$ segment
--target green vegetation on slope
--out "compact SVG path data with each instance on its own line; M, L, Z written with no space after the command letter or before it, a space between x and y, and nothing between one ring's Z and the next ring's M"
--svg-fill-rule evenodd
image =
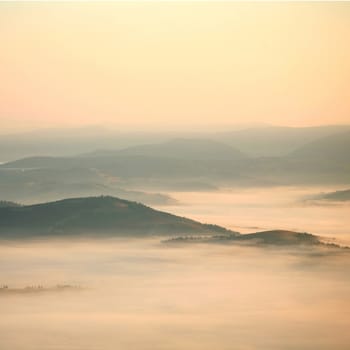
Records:
M67 199L54 202L16 207L6 207L0 208L0 235L7 237L17 235L23 236L48 235L91 234L97 235L104 234L121 236L128 235L165 235L194 234L235 233L215 225L206 225L192 220L156 210L138 203L107 196L94 197Z

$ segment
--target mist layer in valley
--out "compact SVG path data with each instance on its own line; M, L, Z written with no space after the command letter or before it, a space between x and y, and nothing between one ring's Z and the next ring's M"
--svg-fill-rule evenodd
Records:
M272 350L288 349L309 350L348 349L350 320L349 250L320 245L314 236L305 236L310 244L289 245L290 237L299 239L304 232L322 236L330 242L350 245L349 201L335 201L349 186L348 130L341 127L301 130L264 129L205 135L193 135L188 139L179 135L124 139L117 145L113 139L77 140L73 137L61 153L51 152L58 140L41 142L28 141L32 149L19 145L10 137L3 142L12 144L12 151L3 155L4 160L13 160L0 166L1 213L0 270L0 308L0 348L15 350L105 350L114 349L151 350L205 349ZM167 244L167 238L183 234L232 235L272 230L282 238L282 247L243 245L234 239L200 241L195 244ZM304 199L317 198L322 194L330 194L332 201L322 200L322 205ZM30 204L62 200L30 206L19 206L8 201ZM162 212L123 199L145 203ZM49 143L48 154L40 153ZM272 233L265 234L267 244ZM18 159L19 155L35 157Z
M350 209L350 202L346 201L338 203L323 201L321 205L317 205L313 202L305 201L305 198L312 197L319 193L336 191L337 187L316 187L285 186L269 188L264 187L246 188L226 188L218 191L200 192L169 192L172 197L176 199L178 204L166 206L166 210L178 215L190 217L198 221L214 223L242 233L250 233L260 231L280 229L302 232L307 232L332 238L349 245L350 241L350 219L348 214Z
M140 350L151 349L260 349L264 350L295 349L348 349L349 342L350 282L348 276L350 260L347 253L320 251L316 253L307 249L293 251L264 250L248 247L207 245L171 247L152 239L68 240L2 242L0 249L1 262L0 266L1 282L13 288L21 288L27 285L53 286L59 283L83 286L81 290L34 294L0 294L0 348L17 350L78 349L90 350L119 348Z

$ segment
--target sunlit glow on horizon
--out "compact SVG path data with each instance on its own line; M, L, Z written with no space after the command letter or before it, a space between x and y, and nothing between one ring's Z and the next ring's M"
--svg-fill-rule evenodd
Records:
M170 2L38 3L19 3L0 3L0 40L2 51L0 58L0 114L2 130L17 130L44 127L74 127L86 125L111 125L123 129L210 128L214 126L248 123L265 123L277 125L306 126L350 123L350 48L347 40L350 36L350 3L248 3L232 2L174 3Z

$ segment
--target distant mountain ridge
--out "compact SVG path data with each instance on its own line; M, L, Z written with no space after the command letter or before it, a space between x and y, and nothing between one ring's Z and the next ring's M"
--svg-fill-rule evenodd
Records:
M257 157L262 157L285 156L306 145L326 137L339 134L350 130L350 125L330 125L326 126L302 127L289 127L275 126L255 127L245 128L240 130L221 132L215 135L211 138L232 146L250 156Z
M114 155L135 156L169 157L171 158L190 159L200 159L204 160L211 159L219 160L221 159L230 160L246 158L246 156L240 151L235 148L220 142L207 139L196 139L178 138L166 142L155 144L147 144L130 147L115 152Z
M165 189L170 188L173 183L204 183L213 188L222 186L239 185L263 186L313 184L335 184L348 185L350 181L350 131L346 131L317 139L316 141L309 142L285 156L273 157L249 157L236 149L222 143L206 139L178 139L156 144L136 146L114 151L99 151L72 157L38 157L26 158L0 165L0 176L4 176L7 171L37 170L39 175L49 169L53 171L59 170L67 173L78 170L84 173L91 173L95 171L94 183L99 183L101 177L97 174L102 174L107 178L118 179L118 188L136 188L147 189L147 184L162 184L160 188ZM86 196L96 194L86 192ZM15 197L10 197L11 200L19 200ZM110 194L118 196L118 192ZM103 180L103 185L109 185Z
M345 132L339 133L325 137L309 143L299 148L290 154L290 157L301 159L323 160L331 163L338 162L350 162L350 130Z
M226 127L224 132L196 130L182 132L174 130L162 132L158 131L152 132L125 132L103 128L97 126L84 128L34 130L36 131L0 136L0 162L6 162L38 155L66 156L91 152L96 149L122 149L139 145L164 142L176 138L204 138L218 141L233 147L250 156L280 156L285 155L306 144L320 138L350 129L350 125L336 125L309 127L284 127L252 124L237 128Z

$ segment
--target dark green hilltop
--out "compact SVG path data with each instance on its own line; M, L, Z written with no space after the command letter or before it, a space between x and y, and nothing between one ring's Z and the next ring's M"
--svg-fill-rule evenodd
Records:
M139 203L108 196L75 198L40 204L20 206L11 204L0 206L0 237L8 237L55 236L81 234L85 235L132 236L162 235L205 234L226 233L237 234L220 226L205 224L192 220L156 210Z

